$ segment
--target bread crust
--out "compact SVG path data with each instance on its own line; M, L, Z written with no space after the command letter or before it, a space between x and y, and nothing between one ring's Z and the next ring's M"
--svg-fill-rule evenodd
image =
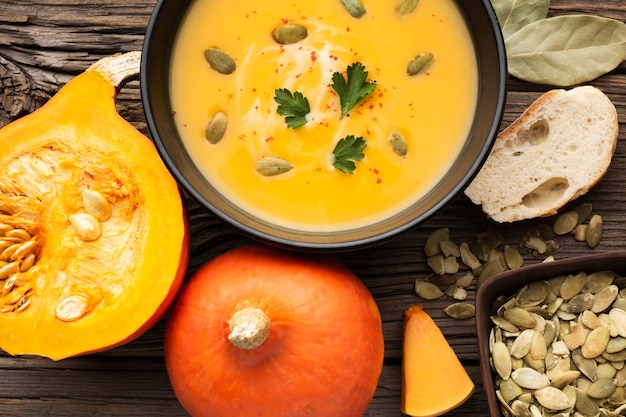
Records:
M569 90L557 89L546 92L527 108L521 116L499 134L487 159L472 182L464 191L474 204L482 205L482 210L493 220L503 223L553 215L566 204L585 194L599 182L608 170L616 147L619 130L617 112L612 102L602 91L592 86L581 86Z

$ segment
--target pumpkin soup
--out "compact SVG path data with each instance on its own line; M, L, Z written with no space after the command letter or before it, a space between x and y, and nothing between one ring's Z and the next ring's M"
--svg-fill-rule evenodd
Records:
M403 210L432 189L461 152L472 124L477 98L478 71L472 40L463 18L453 0L420 0L415 8L395 7L391 2L347 0L309 0L286 2L196 0L189 8L176 39L171 60L170 91L173 114L184 145L200 171L217 190L241 208L269 222L293 228L315 231L334 231L367 225Z

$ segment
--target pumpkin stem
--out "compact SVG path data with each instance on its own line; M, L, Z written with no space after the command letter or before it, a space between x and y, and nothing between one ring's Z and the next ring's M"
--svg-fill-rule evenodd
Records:
M270 320L264 312L260 309L252 307L246 307L234 313L229 322L230 333L228 336L229 341L237 348L249 350L254 349L262 345L269 335L271 324Z
M107 79L113 86L117 87L126 79L140 73L141 51L132 51L130 52L117 54L105 57L99 60L90 66L88 71L95 71L99 74Z

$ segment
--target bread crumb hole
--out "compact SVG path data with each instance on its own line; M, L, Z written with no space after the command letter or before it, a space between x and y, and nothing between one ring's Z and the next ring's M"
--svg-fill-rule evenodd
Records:
M544 182L522 198L522 205L529 208L533 208L550 207L560 200L562 196L569 187L569 184L566 178L559 177L555 177Z
M540 119L528 128L529 129L520 130L517 136L517 146L521 146L525 145L534 146L538 145L544 142L548 139L549 129L549 122L545 119Z

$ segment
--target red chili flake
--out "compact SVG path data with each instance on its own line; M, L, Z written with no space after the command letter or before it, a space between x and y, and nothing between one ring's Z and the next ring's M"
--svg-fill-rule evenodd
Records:
M267 143L268 143L274 140L273 136L270 136L266 138L265 141Z
M373 168L372 171L375 172L373 173L377 175L379 172L379 171L377 168Z
M351 31L349 30L351 30L349 26L347 28L346 26L346 31L349 32Z
M177 116L177 112L176 111L172 111L172 116L175 116L173 117Z
M233 95L234 94L230 93L227 95L228 99L228 100L232 100L233 96Z
M378 177L377 176L376 183L378 184L382 183L382 178Z
M368 135L372 134L370 133L372 132L368 129L366 129L367 136Z
M301 72L299 75L298 73L295 77L296 79L301 77L302 76Z
M369 107L370 110L374 109L375 105L374 107L374 104L370 104Z
M257 90L257 89L253 87L252 90L252 92L256 92Z
M312 51L310 56L312 61L315 62L317 59L316 55L316 51Z
M288 18L284 17L280 20L282 20L282 23L287 24L289 22Z

